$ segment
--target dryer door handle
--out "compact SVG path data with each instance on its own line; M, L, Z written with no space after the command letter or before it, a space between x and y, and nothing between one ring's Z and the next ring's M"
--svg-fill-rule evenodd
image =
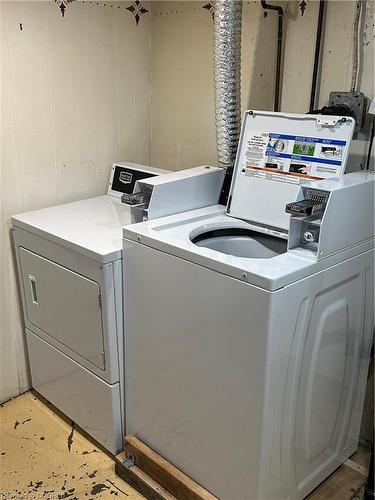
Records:
M35 277L29 274L28 276L30 285L32 300L33 305L38 306L39 306L38 297L37 292L36 279Z

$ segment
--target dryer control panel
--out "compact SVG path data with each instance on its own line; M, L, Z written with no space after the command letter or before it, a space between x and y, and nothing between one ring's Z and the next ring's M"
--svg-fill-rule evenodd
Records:
M224 175L223 169L206 165L175 172L171 172L167 175L149 178L137 181L134 191L130 194L123 194L121 200L126 204L131 206L132 223L153 219L217 204L222 187Z
M132 194L137 182L140 180L157 176L168 172L168 171L149 166L137 164L129 162L117 162L112 165L111 174L109 182L107 194L119 198L124 194Z

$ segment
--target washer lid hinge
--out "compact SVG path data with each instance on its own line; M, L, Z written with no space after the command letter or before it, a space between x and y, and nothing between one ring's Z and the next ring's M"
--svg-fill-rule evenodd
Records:
M229 215L231 206L232 200L232 195L230 195L228 200L226 212L227 212Z

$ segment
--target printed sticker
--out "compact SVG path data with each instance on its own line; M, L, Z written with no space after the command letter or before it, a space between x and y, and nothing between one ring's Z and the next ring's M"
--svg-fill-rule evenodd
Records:
M245 175L257 175L282 182L301 183L306 183L313 180L336 176L341 174L342 165L346 141L333 139L260 132L252 131L247 138L246 148L241 173ZM279 179L280 175L283 179Z

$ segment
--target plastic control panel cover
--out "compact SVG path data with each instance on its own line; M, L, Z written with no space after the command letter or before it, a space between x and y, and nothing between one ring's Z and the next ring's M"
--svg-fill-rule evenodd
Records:
M284 231L288 231L290 215L285 212L285 206L289 203L297 200L299 187L325 178L342 176L345 171L349 148L355 125L354 118L348 117L282 113L258 111L246 111L244 116L227 208L227 215L254 223L258 226Z

